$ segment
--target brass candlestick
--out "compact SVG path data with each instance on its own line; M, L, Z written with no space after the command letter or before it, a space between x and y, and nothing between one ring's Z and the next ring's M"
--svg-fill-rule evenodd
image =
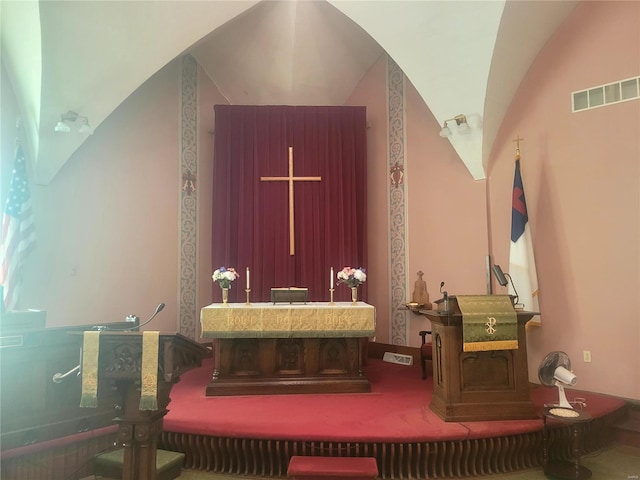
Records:
M246 295L246 305L250 305L250 295L251 289L247 288L249 289L245 289Z
M329 304L331 305L335 305L334 298L334 293L335 289L333 288L331 288L329 289L330 293L330 300Z

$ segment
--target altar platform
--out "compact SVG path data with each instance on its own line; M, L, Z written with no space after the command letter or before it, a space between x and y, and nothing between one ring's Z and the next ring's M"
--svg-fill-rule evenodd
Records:
M540 417L527 420L472 422L445 422L429 408L433 388L432 377L422 380L419 365L397 365L369 358L362 370L372 386L370 393L259 395L206 397L205 390L214 368L213 359L204 360L202 367L185 374L173 389L159 448L186 453L185 468L246 476L286 477L288 462L292 455L367 456L376 458L381 479L459 478L513 472L542 466L543 456L542 410L545 404L557 401L557 389L531 385L531 398ZM584 451L593 452L613 442L610 427L624 415L625 402L617 398L574 390L567 390L569 401L577 401L594 419L580 428ZM570 456L572 431L560 425L554 425L549 438L555 456Z

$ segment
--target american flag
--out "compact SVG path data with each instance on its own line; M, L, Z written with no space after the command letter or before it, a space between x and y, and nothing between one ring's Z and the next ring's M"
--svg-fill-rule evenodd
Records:
M35 244L35 233L26 165L22 145L16 146L15 163L2 222L2 243L0 247L0 283L3 287L3 302L7 311L15 310L18 304L22 276L21 272L24 260L33 248Z

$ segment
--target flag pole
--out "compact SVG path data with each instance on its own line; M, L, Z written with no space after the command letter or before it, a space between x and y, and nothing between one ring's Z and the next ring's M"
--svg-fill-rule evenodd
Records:
M525 140L518 135L514 141L516 145L514 182L512 196L512 213L511 238L509 260L509 272L513 288L509 292L515 294L515 288L514 283L518 285L518 289L521 293L520 298L523 303L519 306L533 312L539 313L538 290L537 274L530 230L528 222L529 218L524 189L524 185L521 174L520 155L520 142ZM536 315L532 323L540 324L540 316Z

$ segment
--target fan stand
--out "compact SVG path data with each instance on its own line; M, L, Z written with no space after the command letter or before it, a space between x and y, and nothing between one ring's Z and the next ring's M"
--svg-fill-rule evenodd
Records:
M573 408L569 402L568 402L563 384L557 381L555 383L558 389L559 399L559 406L562 407L573 409Z

